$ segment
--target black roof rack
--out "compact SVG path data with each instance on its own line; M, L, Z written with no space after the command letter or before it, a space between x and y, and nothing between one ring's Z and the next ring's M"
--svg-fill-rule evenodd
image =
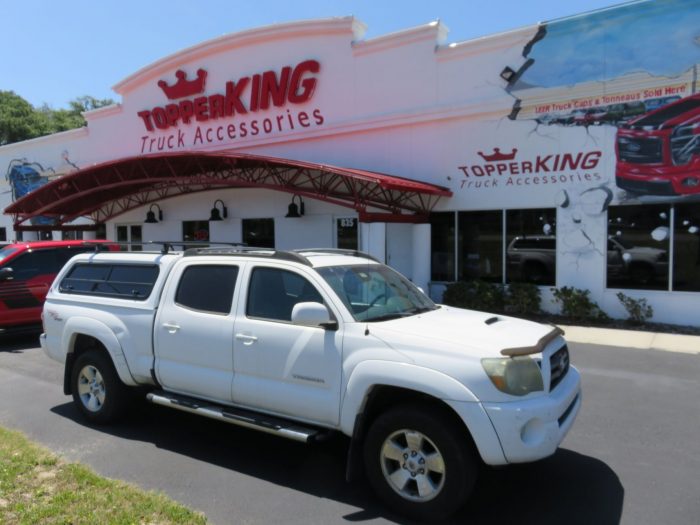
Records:
M237 246L218 248L214 247L194 248L187 249L184 253L185 257L193 256L216 255L232 255L250 257L267 257L275 259L284 260L300 263L308 266L312 266L309 260L301 254L291 251L276 250L272 248L258 247L254 247L243 245L235 245Z
M211 247L212 245L233 246L247 246L243 243L204 241L160 241L156 240L146 241L111 241L101 242L86 240L82 245L90 245L94 246L96 252L105 251L109 251L109 245L128 246L148 246L159 245L163 247L158 251L162 254L167 254L171 251L175 251L175 247L181 246L184 252L189 248L198 246L205 247ZM132 253L144 253L144 251L133 251Z
M310 248L306 249L298 249L293 251L296 253L301 253L310 252L323 254L338 255L345 255L355 257L361 257L369 259L379 263L381 263L381 261L375 257L367 253L356 250L348 249L326 248Z

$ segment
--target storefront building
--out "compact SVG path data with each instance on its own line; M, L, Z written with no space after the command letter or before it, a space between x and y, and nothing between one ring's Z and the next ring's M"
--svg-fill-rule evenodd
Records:
M545 307L552 310L551 287L571 286L591 290L591 297L611 316L624 317L616 292L649 300L658 322L700 324L700 112L700 13L692 0L661 0L635 3L461 43L448 43L446 26L438 22L372 39L363 39L364 25L352 17L282 24L229 35L195 46L143 68L114 87L121 103L86 113L87 127L0 148L0 165L7 167L0 194L0 239L102 235L120 241L166 240L236 242L287 249L318 246L362 249L388 262L439 300L446 282L478 278L503 284L523 280L541 284Z

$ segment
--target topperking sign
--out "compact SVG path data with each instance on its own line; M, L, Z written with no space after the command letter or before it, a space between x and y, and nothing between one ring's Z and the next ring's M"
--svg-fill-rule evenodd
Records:
M147 133L141 137L141 153L147 153L171 150L183 147L218 143L323 125L325 119L318 108L296 111L287 106L303 105L313 98L321 66L317 60L305 60L293 66L285 66L278 71L270 70L226 82L220 91L206 94L208 72L200 67L193 78L188 81L188 74L182 70L175 72L176 82L171 84L161 78L157 84L169 102L137 113ZM260 112L269 112L264 116L256 117ZM268 114L277 108L277 114Z

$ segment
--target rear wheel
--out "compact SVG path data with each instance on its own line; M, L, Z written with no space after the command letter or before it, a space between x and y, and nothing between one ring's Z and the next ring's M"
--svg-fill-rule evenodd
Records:
M426 521L436 521L448 517L464 504L475 483L477 471L477 465L468 435L450 417L429 407L417 408L402 406L380 415L371 426L366 437L364 455L366 471L371 485L380 497L395 511L409 517Z
M107 423L118 419L126 409L129 395L128 387L121 382L110 359L105 353L98 350L90 350L80 355L75 361L72 372L71 388L74 402L85 418L93 423Z

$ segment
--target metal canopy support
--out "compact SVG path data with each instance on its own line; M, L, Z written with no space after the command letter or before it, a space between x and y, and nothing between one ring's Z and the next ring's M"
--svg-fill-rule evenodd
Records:
M354 209L362 222L425 222L431 210L441 197L453 195L447 188L378 173L304 162L243 154L178 153L130 158L84 169L57 179L25 196L8 207L5 212L13 215L16 230L69 230L77 228L69 222L84 216L97 223L103 223L130 210L180 195L224 188L259 188L288 192ZM29 224L30 219L38 216L53 217L54 225L38 226Z

